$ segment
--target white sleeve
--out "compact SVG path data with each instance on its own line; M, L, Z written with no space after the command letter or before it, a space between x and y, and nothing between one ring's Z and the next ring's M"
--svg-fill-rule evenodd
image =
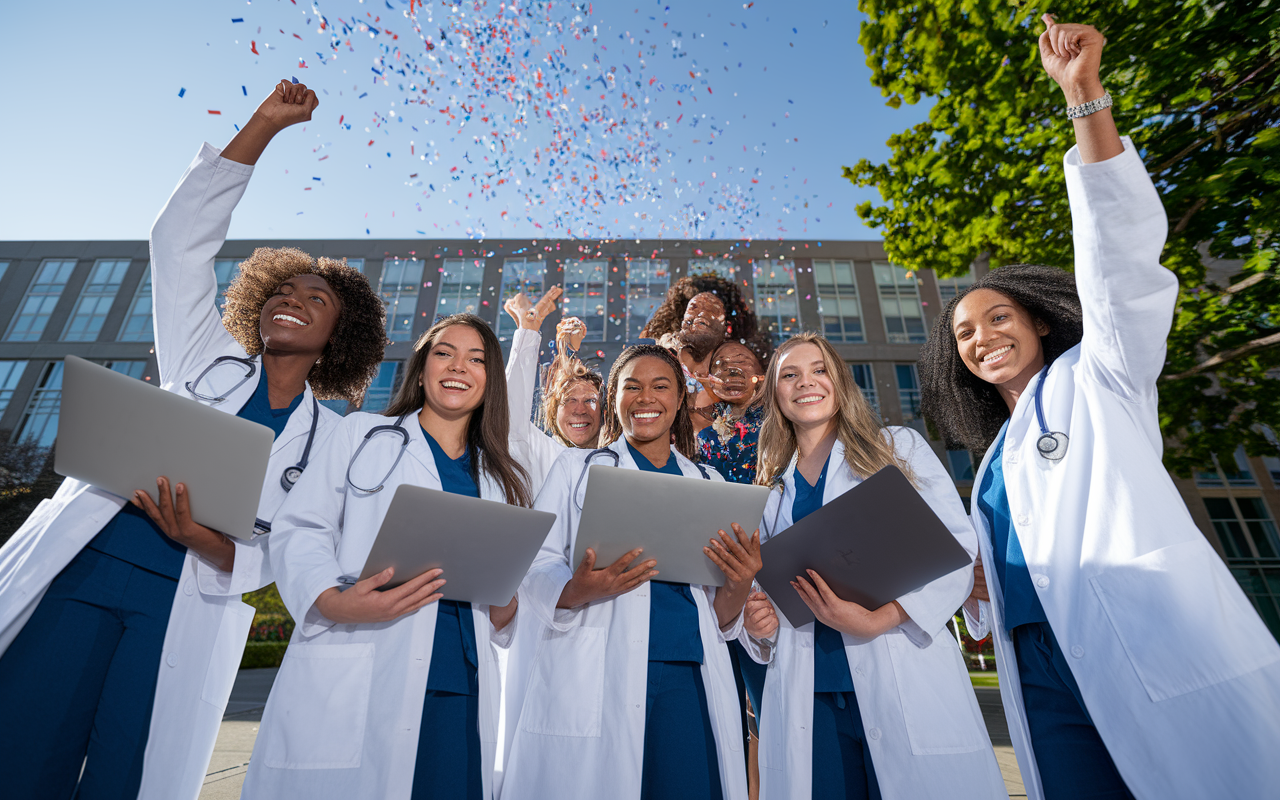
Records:
M219 569L198 556L196 562L198 588L202 594L213 596L236 596L263 588L274 581L268 553L270 535L262 535L246 540L229 537L235 549L234 564L230 572Z
M962 606L965 623L969 638L976 642L980 642L991 633L991 614L989 602L983 601L978 601L979 615L977 619L973 618L968 609Z
M532 427L533 397L536 389L538 358L541 341L541 332L518 328L513 336L506 367L506 374L511 436L515 438L527 438Z
M556 518L519 590L520 604L543 623L558 631L566 631L574 627L584 609L560 609L556 607L564 587L572 577L571 557L575 531L571 530L573 486L568 476L570 471L578 462L570 455L565 455L554 464L543 488L534 504L534 509L556 513Z
M1163 206L1142 161L1128 137L1123 137L1124 152L1106 161L1084 164L1075 146L1063 158L1072 218L1077 286L1083 309L1082 361L1088 374L1127 400L1142 400L1155 391L1155 384L1165 362L1166 339L1170 329L1178 292L1178 278L1159 263L1167 232L1167 220Z
M205 143L151 227L150 244L155 350L162 385L194 367L190 360L212 348L223 349L215 340L221 338L231 341L215 305L217 286L213 260L225 241L232 214L246 188L254 167L222 159L219 150Z

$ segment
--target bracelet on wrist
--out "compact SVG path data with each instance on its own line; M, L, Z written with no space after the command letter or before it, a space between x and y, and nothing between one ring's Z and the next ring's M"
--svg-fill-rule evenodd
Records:
M1108 92L1104 90L1103 96L1094 100L1088 101L1076 106L1068 106L1066 113L1069 119L1075 119L1085 117L1101 110L1112 106L1112 98Z

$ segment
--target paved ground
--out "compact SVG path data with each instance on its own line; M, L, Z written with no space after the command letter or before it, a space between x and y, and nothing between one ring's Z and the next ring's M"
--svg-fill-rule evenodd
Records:
M201 800L238 800L265 702L276 673L275 669L240 670L232 692L203 789L200 795ZM975 691L1011 798L1026 797L1009 737L998 688L976 688Z

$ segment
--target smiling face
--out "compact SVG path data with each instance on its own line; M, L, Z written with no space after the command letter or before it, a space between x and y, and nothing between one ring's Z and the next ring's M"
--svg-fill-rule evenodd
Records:
M483 403L486 384L486 371L484 343L479 333L468 324L453 324L443 330L427 354L420 377L425 396L425 405L438 416L445 419L456 419L468 416Z
M598 389L590 382L585 380L576 380L570 387L561 401L556 413L555 424L562 436L572 442L577 448L595 447L601 425L600 398Z
M695 361L702 361L718 346L723 342L727 332L726 313L725 306L718 296L711 292L703 292L693 297L686 308L678 338L689 348Z
M266 353L285 353L313 352L319 355L331 339L342 309L338 296L324 279L315 274L301 274L285 280L267 300L260 313L259 329Z
M954 307L952 327L959 355L969 370L980 379L999 388L1011 388L1020 392L1045 363L1041 337L1049 332L1048 325L1034 318L1019 302L995 290L982 288L971 291Z
M783 415L797 428L825 427L837 414L837 404L835 390L829 375L823 354L818 346L810 343L804 343L790 348L779 354L776 390L777 403Z
M755 354L743 344L736 342L726 342L715 351L709 372L713 378L711 392L720 400L735 405L740 405L746 402L755 394L763 375L763 368Z
M666 441L683 400L682 385L669 364L657 357L641 356L626 363L619 377L616 402L618 418L627 437L635 446L658 440Z

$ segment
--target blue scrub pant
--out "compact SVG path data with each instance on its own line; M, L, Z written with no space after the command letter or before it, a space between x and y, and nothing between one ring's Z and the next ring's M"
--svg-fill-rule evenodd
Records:
M814 696L812 733L812 778L811 795L814 800L882 800L870 751L867 745L857 699L854 692L816 692Z
M482 800L482 752L478 729L479 704L477 695L428 690L424 702L411 795L411 800Z
M178 581L85 547L53 581L36 610L0 660L0 753L10 768L4 771L2 795L29 800L135 798L138 793L164 639Z
M650 661L648 665L648 679L641 792L641 800L685 800L691 798L722 800L723 796L719 773L719 761L714 732L708 713L708 701L699 663Z
M1078 688L1065 657L1048 624L1041 622L1018 626L1012 632L1031 741L1046 800L1132 800L1133 796L1120 776L1085 707Z

